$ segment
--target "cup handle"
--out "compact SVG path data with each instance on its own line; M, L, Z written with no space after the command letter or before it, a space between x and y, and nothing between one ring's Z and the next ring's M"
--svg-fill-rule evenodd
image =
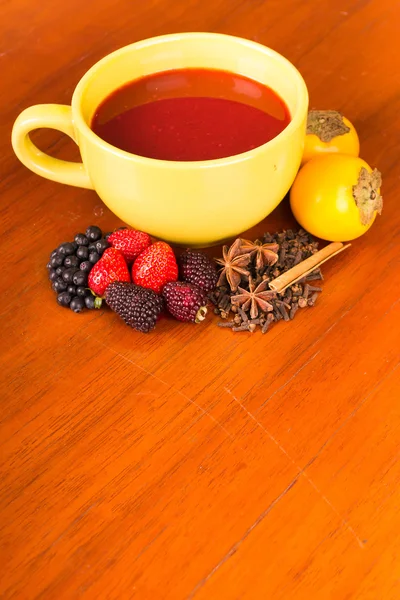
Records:
M12 132L12 144L15 154L24 165L38 175L57 182L89 189L94 189L89 176L83 164L57 159L39 150L30 139L29 132L39 128L48 128L58 130L64 133L77 143L72 122L72 111L70 106L54 104L42 104L29 107L18 116L14 124Z

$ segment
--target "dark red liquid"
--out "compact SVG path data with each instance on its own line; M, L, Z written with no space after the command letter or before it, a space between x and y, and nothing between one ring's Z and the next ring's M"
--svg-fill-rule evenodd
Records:
M92 122L92 129L102 139L116 147L131 153L151 158L175 161L194 161L216 159L239 154L260 146L277 136L290 123L290 115L285 104L274 91L261 83L233 73L215 70L199 69L184 69L157 73L134 81L115 91L98 107Z

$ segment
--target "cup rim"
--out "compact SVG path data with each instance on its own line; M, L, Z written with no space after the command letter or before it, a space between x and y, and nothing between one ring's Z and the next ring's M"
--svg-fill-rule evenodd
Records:
M74 123L78 130L106 151L121 157L134 159L135 161L154 166L159 165L168 166L168 168L186 168L190 167L207 168L229 165L249 159L264 151L265 146L272 147L281 141L283 137L289 135L301 122L307 109L309 98L307 86L300 72L286 57L274 50L264 45L246 38L226 34L207 32L183 32L156 36L137 41L122 47L108 54L94 64L82 77L74 90L71 103ZM163 159L151 158L128 152L110 144L97 135L86 122L81 111L81 100L85 87L96 72L113 57L135 49L157 44L164 41L177 41L183 38L197 38L206 40L210 38L229 39L247 47L256 49L284 63L292 72L297 81L299 96L299 102L295 112L291 117L289 124L276 136L267 142L248 151L227 157L197 161L171 161Z

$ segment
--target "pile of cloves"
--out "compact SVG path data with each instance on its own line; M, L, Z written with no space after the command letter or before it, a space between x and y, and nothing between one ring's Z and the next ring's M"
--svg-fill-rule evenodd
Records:
M281 320L290 321L299 309L314 306L319 294L322 290L311 283L324 278L319 267L280 294L271 292L268 287L268 283L317 252L319 246L303 228L296 232L289 229L272 235L268 233L264 234L263 239L252 242L245 240L236 240L230 248L225 247L223 259L216 260L222 267L217 287L209 297L215 307L214 312L224 320L217 324L221 327L231 328L233 332L246 331L254 332L258 326L265 334L272 322Z

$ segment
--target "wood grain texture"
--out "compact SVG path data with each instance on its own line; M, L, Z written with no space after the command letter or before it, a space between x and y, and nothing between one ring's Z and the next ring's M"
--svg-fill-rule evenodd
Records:
M176 0L59 2L38 4L25 0L4 0L0 5L1 41L0 141L2 250L0 454L0 597L6 599L44 599L258 600L264 598L276 600L394 600L400 598L400 241L400 213L398 209L400 116L399 39L400 2L393 0L321 0L317 2L269 0ZM46 276L45 263L53 247L94 221L107 230L120 224L93 192L69 188L39 178L17 163L10 146L11 125L19 112L28 105L44 102L69 103L75 85L87 69L102 56L133 41L165 32L205 30L239 35L261 42L285 54L301 71L309 87L311 107L340 109L355 123L360 135L362 157L383 172L384 213L367 235L354 242L350 250L325 265L322 297L314 308L300 311L293 322L276 324L267 335L237 334L218 328L213 316L199 327L163 320L148 337L130 330L108 311L76 315L57 307ZM39 131L33 136L40 147L61 158L79 158L73 142L53 132ZM286 200L268 219L246 234L250 237L294 225Z

